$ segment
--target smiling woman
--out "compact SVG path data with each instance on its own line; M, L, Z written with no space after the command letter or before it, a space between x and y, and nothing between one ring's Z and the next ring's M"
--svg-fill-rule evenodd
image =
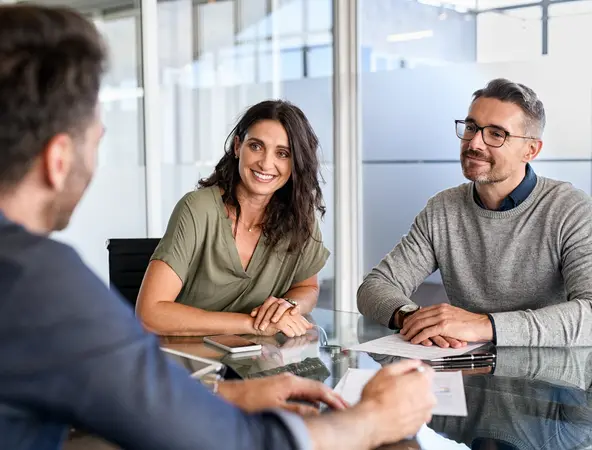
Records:
M225 152L211 176L200 181L198 189L185 195L178 203L171 217L165 234L155 252L144 279L137 303L137 313L147 328L161 334L201 335L231 333L241 334L250 333L272 335L281 331L289 337L303 335L311 326L302 315L313 310L319 293L317 276L330 254L323 244L316 216L325 212L318 178L319 164L317 156L318 140L309 122L301 110L287 101L262 101L248 109L228 137Z

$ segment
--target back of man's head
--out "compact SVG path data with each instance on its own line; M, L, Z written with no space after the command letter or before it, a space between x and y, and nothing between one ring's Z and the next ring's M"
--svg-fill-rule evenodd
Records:
M88 126L95 117L99 88L106 61L106 52L103 41L93 24L71 9L20 4L16 5L0 5L0 194L5 194L18 186L54 137L61 134L68 135L74 141L82 138Z

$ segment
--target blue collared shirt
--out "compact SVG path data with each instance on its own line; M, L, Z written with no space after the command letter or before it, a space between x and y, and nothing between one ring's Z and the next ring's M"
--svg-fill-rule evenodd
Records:
M530 164L527 164L525 176L522 181L502 202L497 211L508 211L518 206L527 199L536 186L537 181L537 177ZM473 196L475 201L478 206L484 209L488 208L483 204L475 187L473 187Z

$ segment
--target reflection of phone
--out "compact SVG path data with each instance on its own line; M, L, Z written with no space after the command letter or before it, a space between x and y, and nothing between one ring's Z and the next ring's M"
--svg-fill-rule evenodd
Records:
M220 335L216 336L204 337L204 342L208 343L215 346L223 349L231 353L259 351L263 348L259 345L240 336L234 335Z
M187 369L191 373L191 377L196 378L200 378L209 373L218 373L222 375L225 368L224 364L217 361L207 359L186 353L181 352L172 349L161 347L161 350L165 352L172 359Z
M231 353L227 354L223 359L222 357L222 362L224 362L226 358L229 361L237 361L254 358L255 357L259 357L262 355L261 350L257 350L253 351L248 351L237 353Z

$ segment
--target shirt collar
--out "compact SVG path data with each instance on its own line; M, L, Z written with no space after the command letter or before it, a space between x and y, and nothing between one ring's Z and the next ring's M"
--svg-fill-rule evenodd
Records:
M537 182L537 177L530 164L527 164L525 176L521 182L502 202L497 211L506 211L515 208L527 199L534 189ZM484 209L487 209L482 202L474 185L473 186L473 197L478 206Z
M536 175L530 165L531 164L526 164L526 173L524 178L520 184L508 195L514 202L516 206L526 200L532 191L533 191L537 181Z

